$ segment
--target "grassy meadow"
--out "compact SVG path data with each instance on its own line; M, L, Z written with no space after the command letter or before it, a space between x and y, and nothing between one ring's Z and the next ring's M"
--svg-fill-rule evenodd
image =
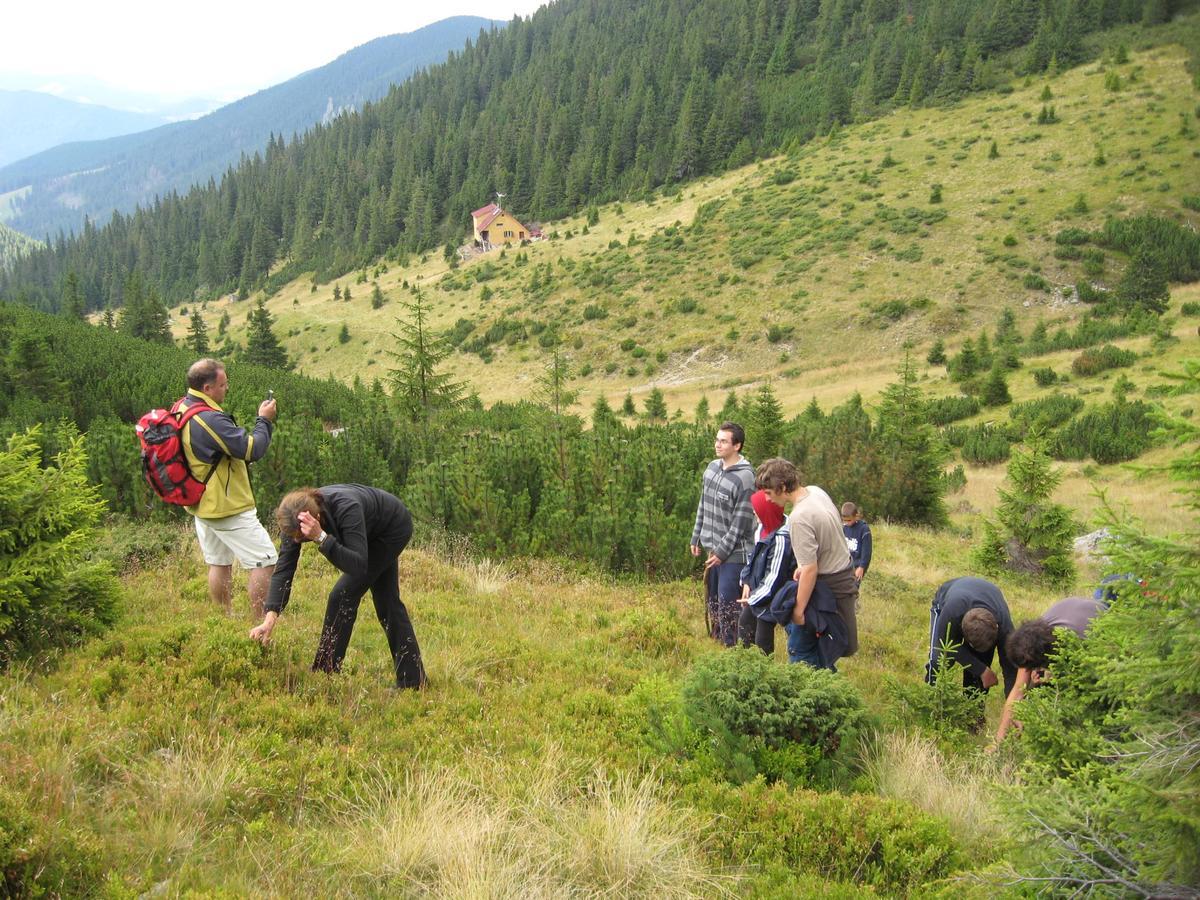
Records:
M1003 761L982 756L986 733L950 753L899 717L894 694L919 683L927 646L928 602L937 583L958 573L965 542L953 535L879 524L860 615L861 652L839 668L864 698L878 730L859 750L861 774L841 791L720 782L692 761L656 750L652 698L673 690L690 665L709 652L697 581L654 584L606 577L555 562L482 560L459 541L429 535L401 558L401 586L422 646L432 686L425 693L392 692L386 644L366 599L341 677L308 672L334 570L315 554L305 552L291 603L267 650L247 640L247 615L224 618L208 604L202 564L189 531L167 529L159 536L175 548L162 559L126 570L124 618L107 635L61 657L49 671L14 670L0 684L0 783L8 822L23 809L32 847L55 861L41 883L92 884L97 896L394 896L477 897L970 895L984 889L961 875L1000 870L1013 845L995 784L1012 778ZM1016 619L1039 613L1057 594L1004 582ZM772 865L754 857L750 848L795 825L795 842ZM824 823L821 836L805 832L804 821ZM988 716L995 723L1000 697L992 696Z

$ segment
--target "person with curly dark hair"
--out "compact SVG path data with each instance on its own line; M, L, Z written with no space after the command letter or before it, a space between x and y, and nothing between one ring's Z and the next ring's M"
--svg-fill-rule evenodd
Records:
M397 687L419 689L427 685L421 654L408 612L400 598L398 580L398 559L413 534L412 516L401 500L384 490L357 484L338 484L318 488L304 488L288 493L275 512L282 540L266 603L264 621L250 631L250 638L266 645L288 601L302 545L310 541L342 574L329 594L322 630L312 670L330 673L339 672L349 643L361 599L370 590L377 615L389 643Z
M1007 654L1011 663L1018 667L1015 681L1007 696L992 749L998 746L1014 724L1013 715L1016 704L1023 698L1027 689L1046 680L1050 656L1054 652L1057 630L1066 628L1084 638L1093 620L1108 608L1107 603L1094 597L1069 597L1051 606L1041 617L1024 622L1009 636L1006 646Z

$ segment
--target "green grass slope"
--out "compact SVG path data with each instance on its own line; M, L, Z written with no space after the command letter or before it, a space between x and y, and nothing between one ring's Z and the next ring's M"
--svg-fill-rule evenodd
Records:
M1012 308L1026 332L1039 317L1053 324L1077 319L1083 308L1066 294L1078 279L1115 285L1127 260L1110 252L1085 275L1082 261L1056 259L1054 236L1062 227L1096 228L1108 217L1148 212L1196 221L1183 199L1200 194L1195 93L1182 48L1171 45L1132 54L1127 64L1097 63L948 108L903 111L802 147L792 154L690 186L674 197L602 207L596 225L579 218L545 225L551 240L473 259L451 272L439 253L404 267L366 271L338 283L353 288L350 302L332 300L333 285L297 281L269 299L277 330L303 372L386 380L398 304L420 286L433 309L435 326L449 330L459 323L465 345L487 346L483 355L461 351L452 366L487 401L524 397L552 347L563 351L578 374L581 409L600 393L612 400L661 387L671 407L688 411L703 393L716 403L725 390L770 379L791 413L814 395L827 404L859 390L869 398L891 378L905 348L944 337L952 351L959 335L993 324L1002 308ZM249 305L233 304L232 335L241 341ZM390 302L373 310L370 297L375 282ZM205 307L211 331L226 301ZM1057 123L1038 124L1043 107L1053 107ZM187 319L177 316L177 337L184 333ZM338 342L343 323L350 340ZM1185 300L1193 288L1176 289Z
M646 741L653 713L648 704L709 649L696 582L649 584L603 578L542 563L496 564L470 557L460 546L429 543L402 556L401 586L424 651L432 688L420 694L390 692L386 645L365 601L342 676L332 678L307 671L334 571L315 554L304 554L291 604L266 651L246 639L249 622L217 616L207 601L203 567L190 532L180 531L168 556L125 576L125 616L109 634L63 656L51 672L12 671L0 677L0 816L16 857L0 860L0 873L43 865L37 884L64 894L196 896L798 896L921 895L970 896L971 885L940 880L995 865L1011 847L984 779L1004 776L979 762L970 778L959 774L930 741L896 730L853 790L835 793L715 782ZM897 707L890 679L917 685L926 651L929 597L939 581L954 574L962 546L954 536L880 525L876 530L876 562L862 594L862 652L839 667L885 724ZM749 861L751 849L784 821L797 823L791 851L771 867ZM1004 584L1017 620L1042 610L1051 598L1027 587Z

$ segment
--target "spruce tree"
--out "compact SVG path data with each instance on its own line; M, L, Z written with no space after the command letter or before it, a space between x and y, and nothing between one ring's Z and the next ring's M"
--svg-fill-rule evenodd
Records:
M618 421L614 412L603 394L599 394L592 408L592 424L594 431L604 427L610 427L616 425Z
M207 333L207 328L197 306L191 314L187 345L198 359L207 356L210 351L210 346Z
M266 307L264 299L260 298L248 317L247 326L247 342L243 357L246 362L271 368L289 369L291 365L283 348L273 331L274 318Z
M943 499L945 487L942 471L948 454L941 437L928 420L926 400L917 382L916 370L907 354L899 370L899 380L889 385L881 395L876 430L882 452L894 464L888 468L898 474L892 506L897 518L938 527L945 524L947 520Z
M782 406L769 384L764 384L758 390L748 404L746 415L747 448L756 460L763 460L781 455L783 446L785 426Z
M463 400L464 385L438 369L451 353L452 349L445 337L434 333L429 324L429 309L422 293L418 289L412 301L401 303L408 318L396 319L401 333L392 334L397 350L389 354L397 363L388 373L395 401L406 420L421 426L427 438L430 421L435 415L460 408Z
M1073 541L1076 528L1068 509L1050 499L1062 476L1052 465L1042 436L1034 433L1026 446L1015 448L1009 461L1005 486L997 490L1000 499L995 518L985 519L983 540L973 555L978 566L986 572L994 574L1005 571L1034 576L1056 584L1069 583L1074 576Z
M659 388L655 387L648 394L644 405L646 418L650 421L655 422L665 422L669 415L664 396L662 392Z
M1011 403L1011 397L1004 372L1004 366L1003 361L998 361L993 366L988 377L983 383L980 393L980 401L984 406L991 407L999 406Z
M86 315L85 300L79 284L79 278L73 270L68 272L63 285L61 309L65 317L76 320L83 320Z
M927 356L927 362L931 365L945 365L947 360L944 341L940 338L935 341Z
M627 393L622 404L622 414L628 417L636 416L636 409L631 392L627 392Z
M736 421L741 418L742 410L736 392L731 390L727 395L723 405L717 417L719 422Z
M1169 304L1170 294L1165 262L1162 255L1144 244L1136 250L1115 291L1116 299L1125 310L1144 309L1156 315L1164 314Z
M702 395L696 406L694 416L696 424L706 426L710 423L710 412L708 399L706 395Z

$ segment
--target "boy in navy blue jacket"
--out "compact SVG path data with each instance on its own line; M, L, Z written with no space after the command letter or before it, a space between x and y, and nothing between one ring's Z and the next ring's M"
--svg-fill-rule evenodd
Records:
M854 502L845 502L840 509L843 523L843 529L854 569L854 576L860 584L871 562L872 546L872 536L868 524L862 520L860 510Z
M739 621L739 637L743 646L756 646L768 656L773 654L775 622L769 618L772 598L778 590L792 579L796 566L783 509L769 500L762 490L754 493L750 499L760 526L756 533L757 540L749 560L740 572L741 596L738 602L742 605Z

